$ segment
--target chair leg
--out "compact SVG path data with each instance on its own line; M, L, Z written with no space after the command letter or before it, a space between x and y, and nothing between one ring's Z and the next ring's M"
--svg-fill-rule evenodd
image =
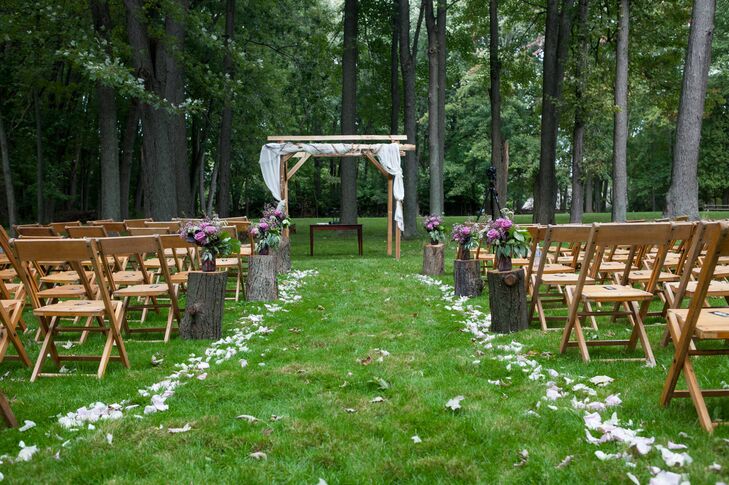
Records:
M631 351L635 350L637 340L639 339L645 355L647 364L652 367L656 365L655 359L650 344L642 319L640 316L640 310L637 311L633 305L628 305L635 320L635 322L627 347Z
M40 317L39 319L42 323L42 325L45 330L45 337L41 346L39 354L31 376L30 382L34 382L40 374L44 363L50 353L56 365L60 365L60 359L58 358L58 354L53 341L53 334L58 321L54 316L51 320L50 326L45 323L45 317Z
M3 418L6 424L10 428L18 428L18 423L7 398L4 393L0 392L0 410L2 413Z

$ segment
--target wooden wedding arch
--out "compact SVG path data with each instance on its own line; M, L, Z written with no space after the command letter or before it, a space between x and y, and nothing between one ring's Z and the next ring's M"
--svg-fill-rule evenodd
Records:
M375 156L374 149L376 145L387 143L395 143L400 145L400 155L403 156L408 151L415 151L416 146L412 144L401 143L407 141L407 135L325 135L321 136L272 136L266 137L269 143L295 144L305 144L332 143L350 145L347 151L329 154L318 153L314 154L303 149L294 153L289 153L281 155L280 177L281 181L281 198L288 203L288 182L304 164L308 160L314 156L331 158L350 157L364 157L372 163L375 167L387 180L387 254L391 257L393 246L393 231L395 242L395 255L396 259L400 258L401 231L393 224L393 185L395 177L386 170ZM293 160L297 160L289 169L289 164Z

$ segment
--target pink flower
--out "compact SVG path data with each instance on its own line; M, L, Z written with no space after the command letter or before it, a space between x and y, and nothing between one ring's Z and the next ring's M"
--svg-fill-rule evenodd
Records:
M195 233L194 238L195 240L198 244L203 245L207 244L207 235L202 231Z
M471 228L467 226L466 226L461 229L461 233L465 236L467 236L471 234Z
M206 225L203 229L204 233L208 235L212 235L217 233L217 231L218 231L216 227L212 225Z
M282 218L283 216L283 214L281 210L276 210L275 209L274 214L277 218Z
M255 237L256 237L259 235L259 231L257 227L252 227L250 230L250 234Z
M501 234L495 229L490 229L486 234L489 241L490 242L492 242L500 238Z
M259 224L259 228L260 230L265 232L266 231L269 229L269 224L266 222L262 222Z

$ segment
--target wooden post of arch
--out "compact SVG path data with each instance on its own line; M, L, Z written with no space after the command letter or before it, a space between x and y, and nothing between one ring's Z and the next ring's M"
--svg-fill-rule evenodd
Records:
M284 202L284 211L287 215L289 211L288 190L288 183L289 179L288 172L288 161L294 154L287 154L282 156L281 157L280 175L281 183L281 197ZM285 228L282 234L286 237L289 237L289 229Z
M387 255L390 256L392 255L392 246L393 224L393 177L389 176L387 180Z

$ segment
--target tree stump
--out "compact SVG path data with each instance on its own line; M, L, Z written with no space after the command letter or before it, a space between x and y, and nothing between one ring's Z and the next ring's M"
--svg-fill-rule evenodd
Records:
M435 245L429 244L424 246L423 255L423 264L422 275L440 275L444 273L444 250L445 246L442 244Z
M248 276L246 282L246 299L250 301L271 301L278 299L278 287L276 277L277 262L278 258L274 255L254 255L250 257L249 263Z
M491 331L499 333L508 333L526 330L529 324L526 293L526 285L524 269L503 272L497 271L489 271L487 276L489 287L489 297L491 313Z
M456 296L465 296L470 297L482 295L483 287L483 281L481 277L480 266L480 261L476 260L462 260L458 259L454 261L454 274L455 292Z
M290 239L286 237L282 237L280 245L278 249L274 253L276 257L276 273L281 274L287 273L291 271L290 240Z
M222 320L224 309L225 294L227 282L227 272L204 272L194 271L189 273L187 295L187 303L180 327L180 336L184 339L220 339L222 335Z

